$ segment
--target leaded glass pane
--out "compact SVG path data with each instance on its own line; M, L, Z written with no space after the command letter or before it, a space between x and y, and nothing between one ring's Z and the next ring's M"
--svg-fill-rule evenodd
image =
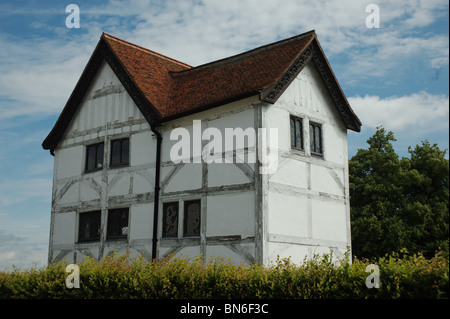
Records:
M200 236L200 199L195 201L191 201L185 202L184 219L184 237L193 236Z
M302 130L301 119L296 119L295 123L296 141L296 145L294 145L298 148L303 148L302 137Z
M295 142L295 122L293 118L291 116L290 121L290 125L291 141L291 147L295 147L296 143Z
M163 207L163 230L162 237L177 237L178 231L178 202L174 202L176 203L165 203Z

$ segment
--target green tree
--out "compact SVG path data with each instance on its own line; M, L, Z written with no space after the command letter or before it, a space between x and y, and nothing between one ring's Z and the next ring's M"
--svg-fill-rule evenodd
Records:
M408 200L405 207L405 216L410 227L411 248L415 251L422 251L426 255L432 255L436 249L440 248L448 252L449 244L449 162L445 157L446 151L440 150L436 143L431 145L427 140L420 145L418 145L413 149L409 146L410 159L403 159L404 169L409 171L409 178L405 190Z
M353 253L359 257L379 257L406 247L411 252L422 251L425 255L430 255L440 248L448 250L448 225L449 163L445 156L446 151L441 151L436 144L432 145L427 141L423 142L421 146L417 145L414 149L409 148L410 158L401 158L395 153L392 143L395 139L393 132L387 132L383 127L378 127L374 135L366 141L370 148L358 150L357 154L349 161L352 243Z

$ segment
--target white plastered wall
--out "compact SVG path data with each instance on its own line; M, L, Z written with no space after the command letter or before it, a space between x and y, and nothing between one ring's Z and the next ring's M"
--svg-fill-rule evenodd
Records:
M49 262L55 260L79 261L86 256L100 258L115 250L121 252L129 250L135 253L139 251L148 256L151 248L153 217L153 201L155 158L156 141L153 137L149 125L108 64L103 61L69 126L55 151L55 161L51 228L50 233ZM106 228L107 210L115 208L129 208L129 225L128 238L124 240L106 241ZM89 242L78 242L78 226L79 214L84 212L101 210L101 237L99 241ZM130 141L130 166L117 168L108 168L110 140L129 137ZM86 146L101 142L105 144L104 168L94 172L85 172Z
M227 257L236 263L252 263L255 259L255 184L254 171L257 164L246 162L236 165L236 159L231 157L233 163L225 163L225 144L226 128L255 129L255 107L258 103L257 98L251 98L222 106L166 123L161 128L163 138L161 178L161 196L159 225L162 225L163 203L179 201L179 223L183 224L183 204L186 200L201 199L201 230L199 238L183 238L182 225L179 225L178 237L168 239L162 238L159 242L159 256L165 256L171 254L178 256L194 257L200 254L205 256L205 260L216 257ZM214 149L215 155L222 158L222 162L207 163L199 158L198 154L194 153L194 142L202 149L216 136L208 139L202 135L206 128L213 128L219 130L222 140L222 150ZM189 156L183 158L188 162L174 163L170 156L170 151L182 138L170 140L170 135L173 129L183 127L188 131L190 139ZM194 131L194 121L201 121L200 131ZM250 149L246 138L243 153L256 150Z
M341 257L350 245L350 232L348 178L347 131L313 63L310 61L284 92L275 104L263 108L263 126L278 128L278 168L275 173L263 176L263 196L265 240L264 247L264 263L268 264L276 259L289 257L293 262L301 262L305 257L310 258L316 253L333 252L335 257ZM290 114L303 119L304 150L292 150L290 144ZM309 121L321 124L323 151L323 158L311 155L309 144Z

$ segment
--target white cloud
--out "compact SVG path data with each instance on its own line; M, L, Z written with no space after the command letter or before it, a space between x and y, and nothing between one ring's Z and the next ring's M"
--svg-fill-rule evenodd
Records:
M33 226L29 226L25 220L21 220L21 225L17 224L17 225L12 224L6 225L2 222L2 226L8 226L8 231L0 229L0 271L5 268L12 268L13 265L17 267L29 267L34 265L39 266L47 265L48 247L49 220L46 220L44 225L42 220L33 220Z
M29 49L25 50L20 44L0 38L0 46L10 48L5 62L0 64L0 71L4 76L0 77L0 96L10 101L0 104L0 118L4 119L23 115L46 114L53 114L61 110L71 93L90 55L83 44L78 45L74 42L70 44L64 44L54 40L45 40L27 43Z
M48 249L43 243L39 245L31 243L21 244L8 247L0 247L0 271L3 269L11 269L14 267L18 268L41 267L47 265L47 259Z
M363 97L358 96L347 98L364 125L373 128L382 125L386 128L394 131L398 130L419 129L427 132L445 129L449 127L448 121L449 117L449 97L444 95L433 95L421 90L421 92L399 97L393 97L381 98L378 96L371 96L367 95Z
M3 263L8 262L12 260L16 257L16 253L13 251L2 251L2 254L0 256L0 263Z
M410 70L418 67L425 68L439 69L448 65L449 45L449 40L448 35L428 35L424 37L403 34L399 30L387 30L379 34L368 36L363 35L359 37L360 45L347 53L350 61L343 70L343 80L364 80L376 78L390 78L399 76L401 74L405 75ZM409 66L412 62L417 66L413 68Z
M444 67L444 66L449 64L449 57L447 56L448 57L443 57L435 58L430 61L432 69L440 69Z
M403 25L407 28L422 27L426 26L430 24L436 19L435 10L445 10L448 6L448 0L416 0L414 1L410 1L406 3L403 3L404 11L411 16L403 21Z

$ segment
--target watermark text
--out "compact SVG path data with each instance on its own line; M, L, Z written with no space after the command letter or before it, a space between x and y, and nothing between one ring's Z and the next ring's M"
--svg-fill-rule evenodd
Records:
M373 264L369 264L366 268L365 272L370 273L367 277L365 283L367 288L371 289L374 288L380 288L380 273L379 268L377 265Z
M68 4L65 10L66 13L70 13L66 18L65 23L67 28L80 28L80 10L77 4Z
M276 172L278 165L278 128L259 128L256 130L252 127L246 128L245 130L239 127L235 128L224 128L225 137L223 136L222 131L217 128L211 127L205 128L202 133L201 120L193 120L192 131L192 137L189 130L183 127L179 127L172 130L170 134L170 140L177 141L170 149L170 158L173 163L201 163L202 161L208 164L215 163L256 163L257 159L261 165L259 169L259 174L272 174ZM256 155L256 148L258 151Z
M66 267L65 271L70 274L66 279L65 281L66 287L70 289L75 288L80 288L80 273L78 265L74 264L70 264Z
M365 23L366 27L370 29L373 28L380 28L380 10L378 5L374 4L370 4L366 6L366 13L370 13L366 18Z

